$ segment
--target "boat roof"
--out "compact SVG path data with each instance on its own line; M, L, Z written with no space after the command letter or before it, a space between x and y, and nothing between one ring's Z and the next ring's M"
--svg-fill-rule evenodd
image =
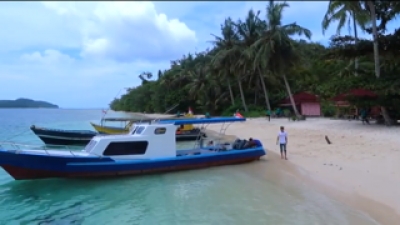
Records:
M162 119L154 117L155 118L151 117L135 118L117 118L119 117L113 118L114 117L104 118L101 120L105 121L113 121L132 122L140 122L140 121L144 122L148 122L154 120L164 120L175 119L174 116L169 117L171 118L162 118ZM177 117L176 119L178 119Z
M214 117L212 118L194 118L180 119L172 120L174 119L165 120L161 120L157 123L162 124L172 124L176 125L193 124L209 124L216 123L235 122L242 122L247 120L245 118L227 117Z
M123 122L128 121L132 122L130 121L134 122L139 121L151 120L152 119L145 118L141 119L135 118L104 118L101 120L106 121L121 121Z

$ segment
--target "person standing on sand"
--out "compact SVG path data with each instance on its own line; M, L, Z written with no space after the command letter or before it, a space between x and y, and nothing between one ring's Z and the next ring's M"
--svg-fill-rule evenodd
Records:
M268 108L266 111L266 116L268 120L269 122L271 118L271 112Z
M286 150L286 146L288 142L288 136L283 126L281 126L277 138L276 145L279 142L280 147L281 159L283 159L287 160Z
M363 125L364 123L369 124L368 116L368 112L364 107L360 112Z

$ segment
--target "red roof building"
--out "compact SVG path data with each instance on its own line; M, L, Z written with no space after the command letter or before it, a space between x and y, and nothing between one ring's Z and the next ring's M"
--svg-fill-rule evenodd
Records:
M373 98L377 97L377 94L372 91L365 89L353 89L345 93L343 93L333 98L332 99L332 100L337 108L337 114L341 114L340 113L339 107L344 107L346 108L351 106L352 105L348 102L347 98L351 96L354 97L366 97ZM376 106L377 107L372 107L371 112L371 114L375 115L380 113L380 107ZM356 114L357 116L359 112L357 108L353 107L354 108L349 108L351 109L349 113L352 115Z
M362 97L370 97L372 98L377 97L377 94L369 90L363 89L353 89L346 93L343 93L337 96L332 99L333 101L338 102L347 101L347 99L345 99L349 96Z
M321 109L319 99L317 95L311 94L307 92L301 92L296 94L295 95L294 93L293 98L298 109L301 115L308 116L321 116ZM288 97L281 101L280 105L283 106L289 106L291 105L290 98Z

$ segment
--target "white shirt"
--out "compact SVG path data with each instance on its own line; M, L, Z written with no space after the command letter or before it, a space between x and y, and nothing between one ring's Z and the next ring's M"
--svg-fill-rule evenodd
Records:
M286 131L281 131L278 133L279 143L282 144L286 144L286 141L287 135Z

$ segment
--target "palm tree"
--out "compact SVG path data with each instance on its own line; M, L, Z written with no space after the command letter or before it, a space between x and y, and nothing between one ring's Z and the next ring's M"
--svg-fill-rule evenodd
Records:
M366 7L370 11L370 15L372 24L373 46L374 52L375 75L378 78L380 78L380 62L379 57L380 59L379 51L378 40L377 19L376 14L375 5L374 1L365 1ZM385 107L381 106L381 111L385 121L386 125L391 125L392 122L388 113Z
M338 21L337 32L339 36L340 32L344 27L347 24L349 31L353 28L354 32L355 42L356 46L358 42L358 36L357 27L359 27L363 30L365 30L365 26L370 20L369 16L365 12L362 8L360 1L343 1L331 0L328 7L327 11L323 19L322 24L322 29L324 33L332 23ZM357 71L359 67L358 59L356 56L355 61L355 74L357 77ZM353 27L350 26L352 22Z
M201 106L202 109L206 111L218 109L219 102L225 100L226 92L225 93L221 90L221 86L217 79L220 78L211 73L210 63L211 59L205 54L198 54L197 58L200 58L199 62L195 65L193 69L187 72L187 75L191 82L188 85L190 97L194 100L196 100L196 103Z
M227 18L224 23L221 27L222 37L220 37L213 35L216 39L213 43L220 49L215 55L212 61L214 65L222 70L226 70L225 75L235 74L234 75L237 83L239 87L239 90L243 107L246 112L249 110L246 103L241 79L244 76L234 69L236 65L234 63L237 56L241 54L241 50L237 44L239 40L239 38L235 30L235 25L233 21L229 18ZM231 88L229 81L230 77L226 77L228 81L228 87Z
M286 74L290 68L300 61L300 58L296 52L290 37L292 35L303 35L310 40L312 34L309 30L294 23L283 25L282 24L283 9L290 6L286 2L275 4L273 0L270 0L266 10L266 25L261 37L258 41L254 43L253 48L258 49L256 58L264 58L269 69L274 74L280 75L283 79L291 104L297 118L301 117L299 113L292 95L291 90Z
M380 69L378 41L377 21L376 13L375 9L375 5L374 1L365 1L366 6L369 8L371 21L372 23L372 28L373 42L374 54L375 70L375 74L378 79L380 76Z
M216 55L221 49L224 45L224 43L222 40L218 40L218 36L216 41L212 41L215 45L214 49L209 52L209 56L211 60L210 66L209 70L210 69L211 73L220 78L224 78L222 80L227 83L230 99L231 103L231 107L235 105L235 97L231 83L232 81L232 77L230 71L230 65L228 64L224 64L220 61L216 62L215 57Z
M142 72L139 76L140 80L141 78L142 84L143 84L149 81L153 76L151 72Z
M244 22L239 21L236 25L238 30L238 34L239 34L242 40L240 44L243 49L242 60L245 60L244 69L246 72L248 69L252 72L249 73L258 73L258 77L261 83L262 88L264 95L266 105L269 111L271 111L270 101L269 100L268 91L266 87L264 77L259 65L254 60L254 56L256 53L256 49L250 47L260 38L260 32L265 26L265 22L259 18L260 12L258 10L256 14L253 10L249 10L248 14Z

